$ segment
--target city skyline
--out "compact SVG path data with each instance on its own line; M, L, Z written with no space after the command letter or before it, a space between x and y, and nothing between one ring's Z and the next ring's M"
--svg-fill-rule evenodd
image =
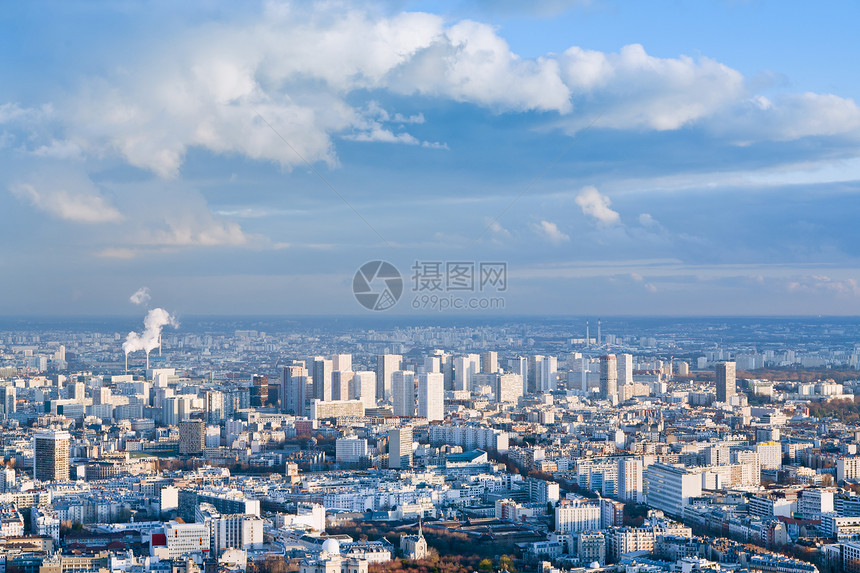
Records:
M860 242L852 214L860 205L860 108L853 70L857 5L718 1L639 4L604 1L541 1L530 6L465 0L445 2L199 4L179 7L154 2L113 5L31 3L10 7L2 16L0 105L0 211L5 214L0 262L13 276L0 287L0 315L134 315L128 296L148 286L154 304L177 314L370 315L352 296L353 275L367 261L390 261L402 274L408 290L389 315L411 315L410 270L416 261L504 262L510 287L503 293L503 308L461 311L467 315L860 315Z

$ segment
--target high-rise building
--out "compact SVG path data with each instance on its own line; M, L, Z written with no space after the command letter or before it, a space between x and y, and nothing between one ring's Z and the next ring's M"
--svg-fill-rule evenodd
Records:
M413 430L411 426L406 426L394 429L388 431L389 447L389 468L396 469L406 469L411 467L413 462L413 452L412 448L413 434Z
M527 374L525 387L527 393L531 394L539 391L539 369L538 365L543 361L544 355L533 355L528 357L527 358Z
M281 373L281 408L283 412L298 415L304 415L306 407L310 398L308 394L308 370L301 364L294 363L291 365L284 366Z
M65 481L69 479L69 447L70 435L67 431L41 430L34 433L34 478L41 481Z
M350 395L350 389L353 385L353 381L355 374L353 371L349 370L344 371L334 370L332 373L332 400L347 400L355 397Z
M16 388L13 386L0 386L0 411L0 417L7 419L9 415L16 412Z
M457 391L470 391L472 388L473 377L480 371L480 356L476 354L470 354L458 357L454 359L454 374L453 389Z
M394 415L411 417L415 415L415 376L413 371L397 371L392 374L392 386L391 390Z
M377 356L376 385L377 383L376 391L377 399L383 399L388 400L391 398L392 376L395 371L401 370L402 362L402 356L397 354L383 354Z
M429 421L444 420L444 376L440 373L424 373L419 375L418 392L418 415L425 418Z
M324 401L329 401L333 400L332 381L333 364L331 360L320 357L314 357L312 375L313 382L314 398Z
M654 509L658 509L674 517L683 517L684 506L689 505L691 498L700 497L702 493L702 478L701 474L682 467L678 467L662 463L655 463L648 466L644 473L644 487L646 491L647 504Z
M192 396L188 395L166 397L163 401L162 406L162 424L169 426L178 426L181 422L190 418Z
M730 398L736 395L736 363L732 361L727 361L716 364L716 398L718 402L728 402Z
M205 425L202 419L196 419L179 422L179 453L186 455L193 455L202 453L205 446Z
M521 374L511 373L497 375L495 380L494 397L497 402L511 403L516 404L523 395L523 383Z
M441 373L441 366L442 364L440 356L433 355L425 357L424 362L424 372L435 373Z
M332 365L333 371L352 371L352 354L335 354L332 358Z
M206 420L208 424L218 425L226 419L225 410L224 396L223 392L211 390L206 392L205 396L206 410Z
M618 385L626 385L633 384L633 355L626 353L617 355L617 379Z
M617 394L617 363L615 355L611 355L600 356L600 387L601 397L605 399L613 399Z
M553 356L542 356L540 360L536 360L535 366L536 370L535 375L535 380L536 390L542 393L555 391L557 388L557 357Z
M620 457L618 463L618 498L625 502L630 501L636 503L640 503L643 499L643 463L641 459L630 457Z
M375 408L377 403L376 387L376 376L374 372L368 371L359 371L354 373L353 384L353 390L350 399L355 399L359 400L364 404L365 408Z
M259 408L264 407L268 401L268 376L262 375L254 375L252 378L252 384L250 388L250 406L253 408Z
M481 356L481 372L486 373L495 373L499 370L498 361L498 352L494 351L486 351Z

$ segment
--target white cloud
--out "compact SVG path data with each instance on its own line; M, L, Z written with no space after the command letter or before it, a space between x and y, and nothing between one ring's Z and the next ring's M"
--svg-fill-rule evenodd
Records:
M36 208L57 218L73 222L86 224L105 223L113 223L123 220L122 214L104 198L95 191L72 191L65 189L38 189L30 183L13 184L10 189L15 196Z
M559 229L556 223L543 220L533 226L536 233L544 239L555 245L570 241L570 237Z
M716 134L730 138L741 144L767 140L788 141L814 136L830 136L851 135L855 139L860 126L860 109L853 99L833 95L807 92L800 94L783 94L770 99L758 95L744 100L716 115L708 125L709 129Z
M706 57L657 58L636 43L611 54L573 46L562 53L527 59L516 54L492 26L469 20L449 22L436 15L411 11L385 17L376 11L346 8L338 2L306 5L269 3L261 14L236 23L208 23L141 53L147 54L109 77L89 79L81 92L55 105L63 107L25 108L13 103L0 104L0 123L49 119L60 124L65 137L44 134L33 150L44 155L103 157L118 153L129 163L168 178L178 177L188 149L198 147L220 154L235 154L292 167L306 160L337 165L333 141L340 136L357 141L387 142L445 149L444 143L421 140L420 134L400 132L403 125L420 126L425 120L424 114L402 115L355 103L374 91L408 95L417 94L478 105L500 112L542 111L558 113L562 128L575 131L595 120L601 128L671 130L710 119L709 128L741 141L755 136L782 139L851 133L860 125L860 113L853 101L827 94L798 94L770 100L750 94L741 73Z
M857 280L853 278L838 279L825 275L815 274L795 278L787 283L787 287L788 291L798 293L814 293L843 295L860 296L860 287Z
M95 253L95 257L110 259L131 259L136 257L137 253L134 249L119 247L120 248L112 247L103 249Z
M658 227L660 226L658 222L651 215L647 213L642 213L639 217L639 223L644 227Z
M608 226L616 224L620 222L620 217L618 213L610 208L611 202L608 196L601 194L594 186L587 186L582 189L576 197L575 200L584 214L593 218L602 226Z
M598 126L620 129L641 128L660 130L673 130L714 113L745 95L744 78L739 72L708 58L693 59L687 56L676 58L659 58L648 55L640 44L624 46L618 53L606 53L574 47L567 50L559 58L561 76L576 98L585 96L582 106L588 119L576 118L577 126L596 119Z
M179 247L249 246L253 239L247 235L237 223L230 221L216 218L208 212L188 213L166 218L163 225L156 228L144 229L137 241L140 245Z
M134 293L129 298L130 302L136 305L147 304L151 299L149 288L144 286L140 288Z

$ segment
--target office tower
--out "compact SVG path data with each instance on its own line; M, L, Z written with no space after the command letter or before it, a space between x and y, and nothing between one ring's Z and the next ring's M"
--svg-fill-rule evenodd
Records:
M633 384L633 355L626 353L617 355L617 382L619 386Z
M435 356L431 356L425 357L424 362L424 372L433 373L441 373L441 357L433 355Z
M388 400L391 398L392 376L394 372L401 370L402 360L402 356L394 354L383 354L377 356L377 368L376 372L377 382L376 394L378 399Z
M363 403L365 408L375 408L377 404L376 387L376 376L374 372L368 371L360 371L355 373L353 380L353 392L350 399L358 399Z
M434 356L439 358L440 362L440 371L443 373L445 390L453 390L454 379L453 374L453 360L451 355L441 350L438 349L434 351Z
M535 375L537 390L540 392L549 392L557 390L557 358L553 356L545 356L535 363L536 370Z
M180 422L190 419L192 395L181 395L169 397L164 399L162 409L162 424L170 426L178 426Z
M517 357L508 361L508 371L514 374L518 374L522 380L523 386L523 395L528 392L527 380L528 376L528 359L524 357Z
M262 408L268 401L268 376L262 375L254 375L252 378L252 384L250 388L250 406L253 408Z
M394 469L407 469L411 467L413 462L413 450L412 448L413 434L412 426L400 427L402 428L393 429L388 432L389 446L389 468Z
M179 454L190 455L201 454L205 446L205 426L203 420L196 419L179 422Z
M415 415L415 377L413 371L397 371L392 374L392 399L394 414L396 416L406 416L410 417Z
M623 501L631 501L635 503L641 502L644 498L643 491L643 463L641 459L629 457L621 457L618 462L618 498Z
M75 382L67 387L67 394L70 399L78 401L85 399L85 384L82 382Z
M179 424L179 398L174 396L164 398L161 402L162 415L161 420L163 425L168 426L174 426Z
M660 510L673 517L682 517L684 513L684 507L689 504L691 499L702 496L702 477L700 471L661 463L653 463L644 471L643 488L646 492L647 503L650 507Z
M325 401L332 401L332 375L333 365L332 361L320 356L314 358L312 374L313 382L313 398Z
M728 402L732 397L736 395L736 363L732 361L727 361L716 364L716 398L718 402Z
M352 354L336 354L332 356L332 365L333 371L352 371Z
M223 392L211 390L206 392L205 396L206 418L207 423L215 425L218 425L226 419L225 410L224 396Z
M354 374L351 370L343 371L336 370L332 372L332 400L346 400L351 399L350 392L349 390L353 383Z
M454 374L453 389L457 391L470 391L472 388L473 376L479 372L480 366L480 356L476 354L469 354L467 355L458 357L454 359Z
M8 417L16 412L16 388L13 386L0 386L0 408L2 408L2 412L0 415L3 419L8 419Z
M543 355L532 355L527 358L527 368L526 393L531 394L539 391L538 372L538 364L541 363L544 357Z
M600 356L600 387L601 397L605 399L613 399L617 394L617 363L615 355L611 355Z
M170 397L174 396L174 388L154 388L154 395L153 406L157 408L162 408L166 399Z
M481 372L486 373L495 373L499 370L498 363L498 352L494 351L486 351L481 356Z
M42 481L65 481L69 479L69 447L70 435L67 431L41 430L34 433L34 479Z
M93 394L93 404L111 404L111 397L112 393L110 388L103 387L99 387L94 389Z
M305 409L310 397L308 394L308 373L306 368L299 363L294 362L292 365L284 366L281 373L281 408L282 412L297 415L304 415Z
M444 376L440 373L424 373L419 375L418 390L418 415L425 418L429 421L444 420Z
M499 402L516 404L523 395L523 384L521 374L509 373L497 375L495 382L494 393L495 400Z

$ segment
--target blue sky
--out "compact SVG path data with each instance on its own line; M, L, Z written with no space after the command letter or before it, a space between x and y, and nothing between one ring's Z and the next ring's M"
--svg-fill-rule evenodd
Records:
M854 2L663 1L647 2L542 0L536 2L490 1L254 3L20 3L0 14L0 199L3 282L0 288L0 314L127 314L137 312L128 296L145 285L154 302L181 314L227 313L324 314L364 312L351 295L352 275L366 260L391 260L407 278L414 261L505 261L510 275L504 311L513 314L859 314L860 310L860 232L860 119L856 31L860 7ZM409 289L393 313L412 313Z

